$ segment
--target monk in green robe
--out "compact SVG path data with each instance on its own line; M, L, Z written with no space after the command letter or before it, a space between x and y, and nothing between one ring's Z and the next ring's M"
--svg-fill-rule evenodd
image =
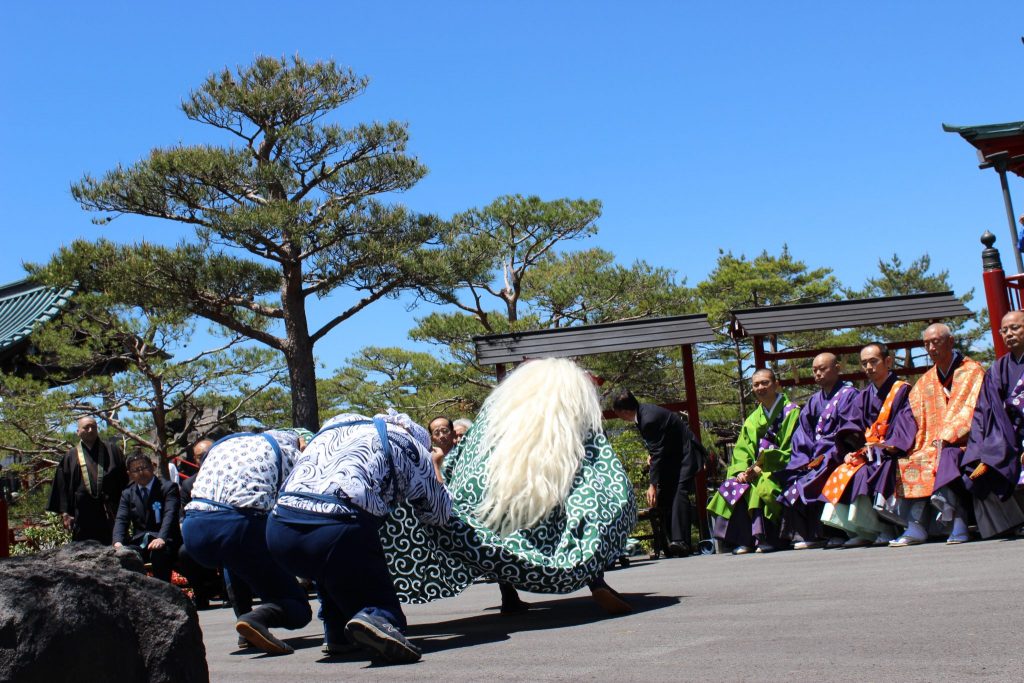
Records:
M736 443L726 479L708 505L708 510L716 516L713 534L716 539L733 548L733 554L746 554L756 547L757 553L772 552L779 544L779 528L783 509L778 499L782 492L780 484L772 475L784 471L791 455L791 439L799 421L799 409L781 390L775 373L769 369L758 369L752 377L752 388L759 404L744 423Z

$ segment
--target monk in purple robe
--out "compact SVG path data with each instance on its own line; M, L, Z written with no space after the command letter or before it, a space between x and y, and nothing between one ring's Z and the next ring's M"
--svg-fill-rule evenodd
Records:
M970 436L962 462L962 480L973 497L973 506L979 532L984 539L1016 530L1024 523L1019 487L1021 483L1021 457L1024 441L1024 311L1012 311L1004 316L1001 322L1000 333L1009 352L997 360L985 375L975 409Z
M821 518L827 524L845 531L851 536L843 547L854 548L875 544L884 545L893 540L895 528L892 522L900 520L895 509L885 509L886 501L894 501L898 457L904 457L915 442L917 429L908 399L911 385L898 379L892 371L893 357L883 343L871 343L860 351L861 366L870 383L860 392L861 425L864 430L865 444L861 450L844 456L844 463L834 471L826 484L824 495L830 501Z
M792 453L786 469L777 474L784 493L780 499L783 504L783 535L793 540L793 548L797 550L821 547L826 544L826 536L831 547L841 545L846 539L846 535L838 536L834 530L821 524L821 516L826 502L822 495L822 489L829 476L843 461L844 455L858 448L863 439L863 432L859 393L851 383L839 380L840 364L834 354L826 352L815 357L812 363L812 370L815 382L821 390L814 394L800 412L800 419L792 440Z

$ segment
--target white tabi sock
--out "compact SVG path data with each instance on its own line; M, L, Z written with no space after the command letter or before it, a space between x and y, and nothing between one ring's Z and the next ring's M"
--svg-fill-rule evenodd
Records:
M958 537L966 536L968 532L968 528L965 520L958 516L953 519L953 526L951 536Z
M911 521L908 525L906 531L903 536L921 540L927 539L927 533L924 528L920 523Z

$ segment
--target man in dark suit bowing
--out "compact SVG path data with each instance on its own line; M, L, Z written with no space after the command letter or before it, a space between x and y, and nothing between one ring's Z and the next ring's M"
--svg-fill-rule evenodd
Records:
M704 467L707 457L706 451L695 437L686 422L679 414L653 404L640 404L630 390L623 390L614 397L612 409L620 419L637 425L650 457L650 484L647 494L648 503L657 513L661 520L660 529L661 538L655 538L654 551L664 550L666 555L685 556L690 555L691 519L689 495L694 489L694 478Z
M141 452L135 452L127 457L127 469L132 482L122 493L113 531L114 547L133 546L141 551L144 559L152 564L153 575L157 578L169 581L176 554L181 542L179 522L180 504L179 488L177 484L155 477L153 462ZM131 524L131 536L127 533Z

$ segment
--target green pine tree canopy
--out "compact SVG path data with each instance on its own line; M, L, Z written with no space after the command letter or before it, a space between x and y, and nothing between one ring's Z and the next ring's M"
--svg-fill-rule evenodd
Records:
M372 413L393 405L425 423L436 415L473 416L495 383L494 369L477 363L472 336L704 312L722 333L716 342L696 348L696 391L705 423L719 431L736 428L749 406L750 344L724 335L727 312L737 308L949 290L948 274L933 271L927 254L907 264L897 257L880 261L861 285L843 285L825 263L815 266L793 258L787 247L750 256L723 252L703 280L690 282L686 254L679 254L679 272L638 261L625 265L604 249L582 243L598 234L600 200L507 195L447 218L418 213L394 201L426 175L426 167L407 152L408 128L398 121L342 124L344 106L367 90L368 79L332 62L260 57L248 66L213 74L181 103L186 118L211 127L222 143L157 147L135 162L74 182L72 196L104 226L124 213L192 227L189 237L174 245L96 237L59 248L49 263L28 266L34 278L53 285L77 285L76 305L33 336L37 360L59 370L44 378L0 376L0 452L16 456L26 467L40 459L52 461L73 439L68 427L78 415L95 415L108 434L168 459L187 445L189 423L203 408L217 408L221 425L300 426L315 430L326 416L347 409ZM408 325L416 348L403 348L401 339L382 339L318 380L315 345L376 301L404 294L422 307ZM643 400L674 401L685 393L678 347L585 357L581 364L607 381L605 389L629 385ZM920 337L923 323L873 329L791 334L778 339L781 348L803 349ZM200 352L182 350L199 324L211 327L221 341ZM959 345L967 351L982 337L976 321L952 321ZM331 315L311 326L309 302L329 298ZM810 360L780 362L780 372L806 376Z

